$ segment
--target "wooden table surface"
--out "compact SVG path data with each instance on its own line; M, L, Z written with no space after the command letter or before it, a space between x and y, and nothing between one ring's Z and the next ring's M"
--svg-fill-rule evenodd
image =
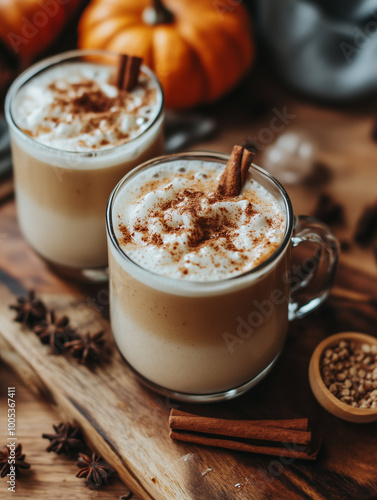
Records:
M4 445L7 426L7 387L16 387L17 436L26 455L26 460L33 467L22 475L17 477L16 498L27 499L49 499L69 500L73 499L83 500L95 498L101 500L114 500L126 495L129 490L117 476L111 479L108 486L99 491L88 490L83 481L75 477L77 469L75 461L54 453L45 453L49 441L42 438L42 433L53 433L52 425L60 422L61 418L51 404L44 402L42 398L36 398L25 386L20 379L4 364L0 364L0 445ZM11 493L7 492L5 486L6 482L3 478L0 482L0 499L10 498Z
M255 91L253 85L246 82L241 88L241 96L236 94L206 111L217 118L220 125L217 136L202 144L196 144L193 148L229 152L234 144L246 139L256 137L263 128L268 128L275 109L282 111L285 107L294 116L285 130L304 130L318 146L318 161L326 165L328 175L299 186L288 187L296 213L311 213L320 192L327 191L334 195L344 206L346 214L346 224L335 231L339 238L351 241L356 222L365 205L377 199L377 144L370 138L376 117L371 112L349 112L327 109L301 101L281 91L275 94L273 86L258 90L261 99L267 98L270 104L263 116L256 117L250 93ZM113 480L108 487L98 492L89 491L82 482L74 477L76 466L64 457L45 453L46 441L41 438L42 432L49 432L53 423L58 423L61 419L54 409L40 398L33 397L19 379L0 361L0 445L4 441L6 426L6 391L8 386L15 386L17 393L17 426L19 439L23 444L27 458L33 465L33 469L24 475L24 480L20 479L17 497L28 499L76 498L81 500L93 498L103 499L120 498L128 489L117 479ZM353 244L350 251L341 256L341 261L351 264L377 278L377 266L371 248L361 248ZM10 200L0 207L0 215L11 210L14 201ZM0 480L0 498L7 498L4 488L4 482ZM12 237L12 234L0 234L0 252L2 238ZM255 161L263 166L262 155L258 155L261 161ZM31 474L34 481L27 481ZM312 498L309 493L305 498Z

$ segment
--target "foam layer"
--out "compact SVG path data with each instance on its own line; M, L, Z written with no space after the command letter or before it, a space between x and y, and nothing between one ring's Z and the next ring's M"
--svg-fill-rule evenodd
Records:
M150 168L140 173L128 182L116 199L113 212L113 224L117 238L122 249L134 262L155 273L175 278L197 281L213 281L240 275L256 267L270 256L280 244L285 230L285 212L275 197L249 175L240 196L218 200L214 193L225 165L195 161L179 161Z
M141 134L156 117L161 106L161 95L156 83L145 72L141 72L137 86L130 92L120 91L113 83L115 68L110 66L82 62L78 63L67 63L48 69L35 77L21 88L14 101L12 108L12 114L17 126L36 141L54 148L66 151L89 151L107 149L128 142Z

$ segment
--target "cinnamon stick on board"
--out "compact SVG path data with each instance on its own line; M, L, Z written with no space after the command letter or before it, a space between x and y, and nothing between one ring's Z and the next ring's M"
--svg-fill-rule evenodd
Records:
M241 192L243 186L246 180L248 170L254 158L255 154L240 146L234 145L233 149L224 171L220 179L217 190L217 194L221 196L238 196Z
M118 68L116 82L117 87L121 90L131 91L135 86L137 82L142 61L139 57L121 54L119 57Z
M311 433L308 429L308 419L274 420L233 420L203 417L173 409L169 416L170 437L174 439L198 444L242 451L311 460L315 459L319 450L319 446L313 447ZM256 443L240 441L239 438L256 440ZM273 444L263 443L263 441L273 441Z
M308 431L309 427L308 420L307 418L297 418L295 419L269 420L256 420L248 421L250 420L236 421L239 422L247 422L267 427L274 427L304 431ZM198 415L186 412L176 409L171 409L170 416L171 417L182 416L198 418L202 418ZM169 421L170 423L170 417Z
M317 446L307 450L303 449L303 445L291 447L280 447L255 445L242 442L218 438L213 438L202 435L187 433L179 431L171 430L169 436L173 439L191 443L222 448L267 455L294 458L308 460L315 460L317 456L320 446L320 442Z
M182 416L170 415L169 420L169 428L176 430L189 431L198 433L213 434L230 437L251 439L263 441L286 442L291 442L299 444L309 444L311 440L311 432L263 425L264 424L256 424L252 421L220 419L196 416Z

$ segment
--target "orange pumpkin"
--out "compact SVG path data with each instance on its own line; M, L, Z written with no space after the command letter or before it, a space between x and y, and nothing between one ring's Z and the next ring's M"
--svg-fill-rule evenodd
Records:
M55 40L62 30L73 12L81 2L81 0L0 0L0 41L8 50L11 54L15 54L19 59L24 61L35 56L44 50Z
M83 48L106 49L141 57L144 63L155 71L163 87L167 106L177 108L183 108L214 100L232 88L247 71L253 61L254 53L250 22L247 12L239 0L164 0L163 5L161 0L92 0L82 17L79 26L79 45Z

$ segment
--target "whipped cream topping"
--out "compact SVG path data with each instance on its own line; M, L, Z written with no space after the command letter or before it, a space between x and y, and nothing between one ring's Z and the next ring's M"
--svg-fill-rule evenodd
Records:
M136 87L130 92L118 89L115 84L115 68L111 66L82 62L72 62L53 67L34 77L21 88L12 106L12 114L16 124L23 132L37 141L53 148L69 151L89 151L107 149L128 142L141 134L158 115L162 97L156 83L145 72L141 71Z
M214 281L240 275L256 267L270 256L281 243L285 229L285 218L284 209L274 196L252 178L250 172L240 195L235 197L218 197L215 193L224 165L198 161L181 161L173 163L168 163L146 169L130 180L116 198L113 213L113 226L122 251L142 267L156 273L174 278L196 281Z

